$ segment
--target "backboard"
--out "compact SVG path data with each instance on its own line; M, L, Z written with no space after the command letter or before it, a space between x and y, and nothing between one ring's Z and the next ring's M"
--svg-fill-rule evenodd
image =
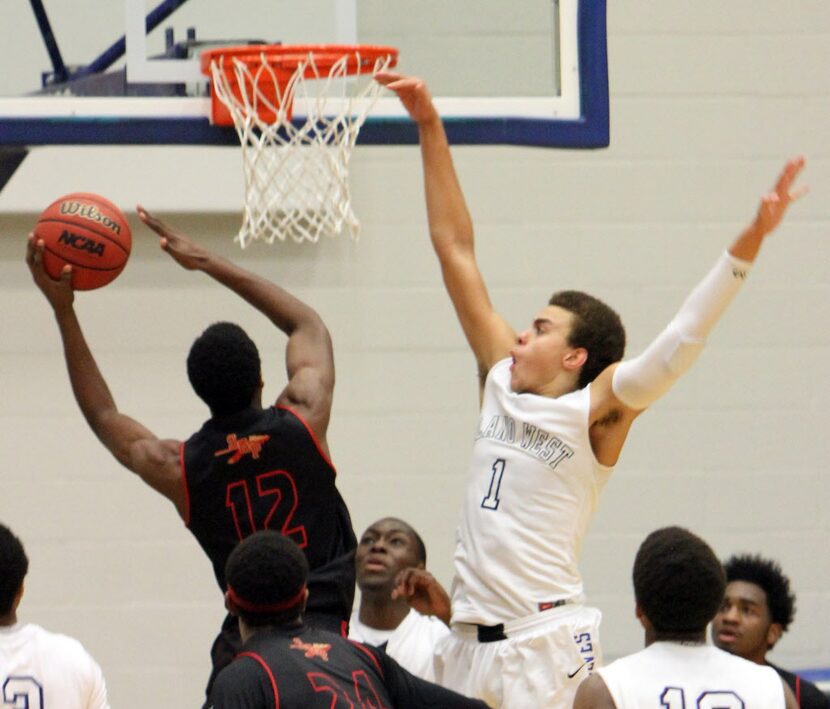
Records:
M207 79L198 72L199 47L234 41L385 44L400 48L399 70L426 78L454 144L500 144L584 148L608 145L608 96L604 0L418 0L120 0L89 0L45 6L41 0L19 1L3 7L7 27L15 28L10 44L0 51L6 66L16 67L0 76L0 147L10 153L23 147L41 145L237 145L235 131L210 125ZM377 103L358 137L361 144L407 144L417 142L417 134L395 97L386 95Z

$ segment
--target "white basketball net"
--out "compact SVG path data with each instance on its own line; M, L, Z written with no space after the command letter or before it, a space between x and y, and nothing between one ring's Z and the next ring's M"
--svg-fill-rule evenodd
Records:
M327 73L319 71L311 52L302 60L285 88L281 88L275 71L265 57L253 68L235 58L210 62L213 90L231 114L242 148L245 183L245 205L242 227L236 239L244 249L255 238L272 244L276 239L317 242L321 234L335 236L346 230L355 239L359 230L359 223L352 209L348 178L348 165L360 128L374 104L382 87L371 78L374 74L387 68L392 60L390 55L375 60L372 75L348 76L348 58L360 60L357 51L339 58ZM232 61L239 97L233 94L222 61ZM263 82L273 83L277 98L276 103L262 91ZM259 116L263 108L276 115L275 121L265 121ZM289 120L292 106L295 120Z

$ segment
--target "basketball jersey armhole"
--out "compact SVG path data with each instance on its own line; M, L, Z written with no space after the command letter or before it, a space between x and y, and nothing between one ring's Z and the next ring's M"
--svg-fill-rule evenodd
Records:
M606 481L614 471L615 465L608 466L599 462L593 449L590 436L591 389L591 383L589 383L582 389L586 391L587 403L585 414L585 423L586 445L592 457L595 466L604 477Z
M279 695L276 680L270 668L264 660L259 654L249 651L245 651L238 654L236 658L247 657L253 660L259 664L265 672L269 680L272 689L275 709L279 709Z
M346 638L352 645L366 654L370 658L374 665L377 669L381 677L384 678L384 674L381 666L378 659L372 651L363 644L353 640Z
M329 458L324 452L314 432L304 418L288 406L282 405L274 405L274 408L283 410L288 412L303 424L311 438L319 454L331 469L335 477L338 472Z

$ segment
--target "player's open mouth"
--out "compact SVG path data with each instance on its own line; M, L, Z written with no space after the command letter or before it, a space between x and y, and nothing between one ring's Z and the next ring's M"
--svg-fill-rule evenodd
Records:
M386 564L381 561L375 560L366 560L363 565L364 570L369 571L382 571L386 570Z
M731 643L735 641L737 637L736 633L734 631L722 630L717 633L718 641L725 643Z

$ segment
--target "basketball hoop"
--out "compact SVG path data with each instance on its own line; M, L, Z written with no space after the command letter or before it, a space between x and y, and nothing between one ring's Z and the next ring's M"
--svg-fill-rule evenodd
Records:
M243 224L236 239L244 249L254 238L273 243L276 239L317 242L321 234L337 235L346 230L355 239L360 225L353 212L348 181L348 163L360 129L382 88L371 76L396 64L398 50L391 47L355 45L253 45L212 49L201 53L201 72L211 77L211 119L214 124L235 127L242 149L245 180L245 204Z

